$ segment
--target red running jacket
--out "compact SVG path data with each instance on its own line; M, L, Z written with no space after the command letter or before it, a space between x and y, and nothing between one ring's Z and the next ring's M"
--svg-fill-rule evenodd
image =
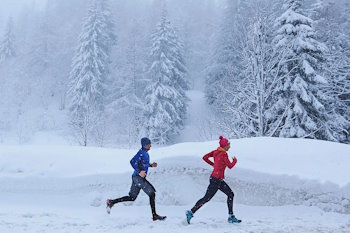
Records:
M234 167L237 162L238 161L235 157L231 163L229 159L227 153L223 148L219 147L218 149L211 152L203 156L203 160L209 164L210 165L214 167L214 169L211 175L211 176L216 178L219 179L224 179L224 173L227 166L230 169ZM213 163L209 158L211 157L215 158Z

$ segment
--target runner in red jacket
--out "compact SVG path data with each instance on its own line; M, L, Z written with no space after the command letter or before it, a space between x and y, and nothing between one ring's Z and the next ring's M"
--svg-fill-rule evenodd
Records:
M210 165L214 167L214 169L212 173L211 172L211 177L212 177L223 180L225 177L224 178L224 173L227 166L230 169L234 167L237 162L237 161L236 157L234 157L232 162L229 160L227 152L225 148L220 147L215 150L207 154L202 159ZM215 162L213 162L208 158L214 157L213 158ZM231 144L228 144L228 149L230 145Z
M229 213L228 222L233 223L238 223L242 222L233 215L233 202L234 194L231 189L224 180L224 175L226 167L230 168L230 169L234 167L237 162L236 156L234 157L232 162L229 160L227 152L230 148L230 143L227 139L220 136L219 148L205 155L202 159L210 165L214 167L213 171L210 178L210 183L204 197L198 201L192 209L188 211L186 211L186 215L188 224L190 224L190 221L196 211L200 208L212 198L216 193L219 190L227 195L227 201L228 209ZM209 159L213 156L214 162Z

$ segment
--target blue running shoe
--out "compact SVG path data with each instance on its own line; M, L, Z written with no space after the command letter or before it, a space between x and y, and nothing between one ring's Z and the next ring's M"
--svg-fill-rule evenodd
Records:
M192 219L193 215L192 211L189 210L187 211L186 212L187 223L190 224L190 220Z
M228 218L228 222L231 223L241 223L241 220L238 219L234 216L236 215L230 215Z

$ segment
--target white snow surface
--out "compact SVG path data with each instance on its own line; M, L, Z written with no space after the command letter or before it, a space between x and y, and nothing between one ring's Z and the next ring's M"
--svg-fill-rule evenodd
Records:
M130 150L60 146L0 146L0 232L133 232L137 231L150 232L301 232L350 232L350 172L348 168L350 164L350 145L313 140L268 138L249 138L231 141L230 157L236 156L239 162L232 170L226 169L226 181L235 193L234 213L244 221L238 225L233 225L226 222L227 216L226 197L219 191L214 198L196 213L191 225L186 225L184 211L190 209L205 193L212 168L203 161L201 157L217 147L218 141L198 143L184 143L158 148L154 146L149 153L152 161L158 161L158 168L150 168L148 179L156 188L156 201L158 212L169 217L165 222L152 222L148 198L142 191L135 202L119 204L113 207L111 215L105 213L105 199L127 195L131 184L132 169L129 162L138 149Z

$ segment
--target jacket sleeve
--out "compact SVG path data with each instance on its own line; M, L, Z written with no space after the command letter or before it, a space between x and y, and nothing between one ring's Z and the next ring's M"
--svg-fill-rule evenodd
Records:
M237 159L234 157L233 161L231 163L228 157L227 153L226 152L225 158L225 162L226 166L230 169L234 167L237 162Z
M214 151L211 152L203 156L203 160L207 163L212 166L214 166L214 163L210 160L208 159L211 157L213 157L213 153Z
M140 157L140 153L137 153L130 161L131 166L136 170L139 170L139 162L141 158Z

